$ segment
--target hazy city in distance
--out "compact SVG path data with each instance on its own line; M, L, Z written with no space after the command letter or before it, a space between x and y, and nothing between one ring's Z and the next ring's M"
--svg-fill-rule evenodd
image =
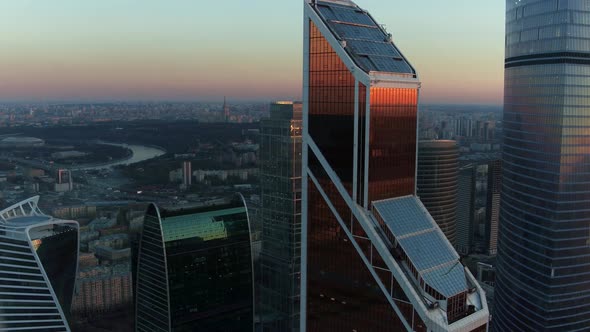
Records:
M241 332L387 332L590 331L590 116L590 0L420 1L347 0L171 1L104 0L100 1L55 0L50 2L7 0L0 5L0 105L0 332L32 331Z

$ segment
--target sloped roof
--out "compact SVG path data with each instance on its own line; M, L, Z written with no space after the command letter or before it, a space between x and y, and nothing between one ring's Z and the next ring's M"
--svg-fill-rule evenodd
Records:
M402 55L391 40L391 36L382 29L367 12L361 9L351 1L327 1L318 1L315 7L317 12L324 22L331 30L337 39L341 40L346 51L357 65L366 72L384 72L408 74L415 75L415 71Z
M464 268L459 260L460 257L420 201L415 195L373 202L374 211L382 218L399 245L425 282L444 296L450 297L468 289Z

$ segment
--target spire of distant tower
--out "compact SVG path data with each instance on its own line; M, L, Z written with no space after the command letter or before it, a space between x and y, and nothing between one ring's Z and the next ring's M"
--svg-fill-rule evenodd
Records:
M223 110L224 114L224 118L225 122L229 122L230 118L230 110L229 106L226 101L226 97L224 96Z

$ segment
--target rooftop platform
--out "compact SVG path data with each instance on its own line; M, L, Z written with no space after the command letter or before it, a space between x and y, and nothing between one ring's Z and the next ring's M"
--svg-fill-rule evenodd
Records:
M417 271L419 275L428 285L447 298L468 290L467 281L463 265L459 261L459 256L421 202L417 196L406 196L404 197L373 202L373 212L380 216L395 239L397 245Z

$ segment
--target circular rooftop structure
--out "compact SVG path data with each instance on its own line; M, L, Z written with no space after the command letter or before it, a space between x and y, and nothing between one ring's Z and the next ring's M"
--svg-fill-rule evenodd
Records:
M8 226L13 226L22 227L43 223L52 220L53 218L49 216L19 216L21 217L17 217L10 219L6 220L4 223Z
M39 196L35 196L21 202L15 204L0 211L0 225L3 225L11 227L24 227L49 221L53 219L53 218L42 213L38 206Z
M9 148L37 147L45 146L45 141L41 139L33 137L17 136L5 137L7 138L0 139L0 147Z

